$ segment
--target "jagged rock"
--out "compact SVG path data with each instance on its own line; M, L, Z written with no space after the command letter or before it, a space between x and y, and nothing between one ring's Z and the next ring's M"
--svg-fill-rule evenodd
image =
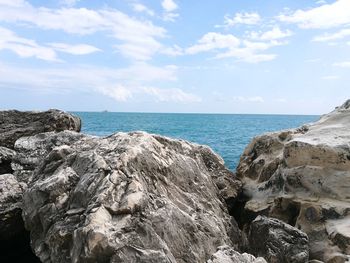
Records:
M20 206L23 192L26 187L26 184L18 182L16 178L11 174L1 174L0 177L0 241L8 240L15 236L23 230L23 223L21 217L21 210Z
M228 246L223 246L219 247L217 252L213 254L207 262L208 263L267 263L264 259L260 257L256 258L252 255L245 253L241 254Z
M0 262L26 262L30 263L35 262L39 262L37 258L33 254L30 247L29 235L24 228L24 224L21 215L21 204L23 192L27 185L24 183L17 181L16 177L11 174L1 174L0 177Z
M244 151L237 169L237 174L244 182L244 192L246 197L250 199L245 205L242 221L249 222L259 215L264 215L280 219L300 229L308 235L310 246L310 258L328 262L346 262L342 258L347 258L349 247L347 239L350 235L349 227L343 227L336 230L337 234L329 230L331 225L343 224L344 220L349 216L350 208L350 100L332 112L324 116L317 122L292 130L270 133L254 138Z
M258 256L264 257L268 262L285 263L304 263L308 261L309 257L308 238L306 234L299 230L279 220L262 216L259 216L251 223L248 238L249 240L250 252Z
M14 110L9 111L0 111L0 146L3 146L12 149L14 145L16 140L20 138L25 136L29 136L44 132L55 131L71 130L80 132L81 127L81 123L80 118L68 113L62 111L56 110L51 110L43 112L22 112Z
M37 258L32 255L29 244L28 235L24 228L24 224L21 215L21 206L23 191L31 179L32 172L38 165L40 161L51 149L57 145L56 141L50 142L46 141L41 151L32 152L30 148L31 138L25 138L21 139L21 137L34 135L42 132L53 131L71 130L80 131L81 123L79 118L68 113L56 110L52 110L43 112L0 111L0 262L37 262ZM14 146L17 139L19 139L18 147ZM37 135L40 137L46 135Z
M234 221L228 214L224 199L234 198L241 187L241 182L225 167L222 159L207 147L140 132L133 133L120 133L104 138L97 138L86 136L73 143L56 147L48 154L34 174L31 186L24 194L24 202L23 215L27 229L30 230L33 249L43 262L204 262L216 251L218 246L225 245L237 248L240 238L240 233Z
M12 173L11 162L16 153L12 150L5 147L1 147L0 145L0 174Z
M53 148L64 145L69 145L82 138L87 136L82 134L71 131L58 132L60 133L54 132L41 133L33 136L27 137L23 137L17 140L14 147L16 154L13 158L12 162L12 166L13 172L16 176L18 180L30 183L34 170L38 167L43 158L47 156L51 152Z

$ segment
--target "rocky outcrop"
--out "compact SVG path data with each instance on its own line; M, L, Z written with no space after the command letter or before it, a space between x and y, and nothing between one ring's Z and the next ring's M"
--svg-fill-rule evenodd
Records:
M71 131L64 131L62 132L53 132L41 133L33 136L27 137L23 137L17 140L14 147L16 154L13 156L11 165L13 170L13 174L16 175L17 179L26 183L30 183L32 179L32 175L35 169L39 167L42 160L56 147L64 145L69 145L73 143L86 136L82 134Z
M0 177L0 241L8 240L15 236L23 230L23 224L21 216L21 209L20 207L22 198L22 194L25 188L26 188L26 184L18 182L16 178L11 174L2 174Z
M74 142L70 141L56 146L44 159L35 171L29 188L25 191L23 212L26 228L30 230L33 249L42 262L195 262L205 262L217 251L217 247L224 245L237 248L241 238L239 230L233 218L228 215L225 201L236 197L242 184L224 165L224 161L207 147L140 132L120 133L104 138L85 136ZM30 150L41 152L46 143L37 142L41 136L31 137ZM51 141L52 134L46 134L45 141Z
M43 112L22 112L14 110L9 111L0 111L0 146L6 147L12 149L17 139L25 136L29 136L44 132L70 130L79 132L81 128L81 122L80 118L62 111L56 110L51 110Z
M256 258L252 255L245 253L241 254L238 252L227 246L223 246L219 247L217 252L211 256L207 263L267 263L264 258L260 257Z
M277 218L304 231L308 235L310 244L310 258L328 262L344 262L349 258L350 222L349 218L350 206L350 100L332 112L322 117L318 122L304 126L298 129L266 134L255 138L244 151L237 169L237 174L244 182L244 194L246 202L241 216L241 222L249 223L258 215L264 215Z
M24 228L24 224L22 218L22 199L23 191L27 188L27 184L30 183L32 174L39 164L42 158L56 146L59 144L52 137L50 142L46 141L40 152L30 151L32 140L28 137L22 139L22 136L29 136L38 134L47 131L61 131L65 129L79 131L81 123L79 118L70 114L56 110L52 110L45 112L0 111L0 262L37 262L37 258L32 253L29 244L29 235ZM38 137L45 137L45 135L38 135ZM65 138L60 138L57 141L61 141ZM14 145L19 141L17 146Z
M269 262L299 263L303 263L308 262L309 257L308 238L306 234L299 230L277 219L269 218L263 216L259 216L251 223L248 237L249 243L249 250L255 254L264 258Z
M12 173L13 169L12 171L11 163L16 153L12 150L5 147L1 147L0 145L0 174Z

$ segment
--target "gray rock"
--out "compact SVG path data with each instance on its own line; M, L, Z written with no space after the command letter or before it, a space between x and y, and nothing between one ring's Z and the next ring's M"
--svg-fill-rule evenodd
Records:
M250 252L255 255L263 257L269 262L274 263L304 263L308 261L309 257L308 238L306 234L299 230L277 219L269 218L263 216L259 216L251 223L248 238L249 240Z
M11 162L16 153L12 150L5 147L1 147L0 145L0 174L12 173Z
M16 178L11 174L1 174L0 177L0 241L4 241L9 240L24 230L23 224L21 216L21 204L22 196L23 192L26 187L26 184L18 182Z
M213 254L207 262L208 263L267 263L264 259L260 257L256 258L252 255L245 253L241 254L230 247L228 246L222 246L220 247L219 247L217 252Z
M97 138L86 136L73 143L56 147L48 154L34 173L31 187L25 191L23 212L26 228L30 230L33 249L42 262L204 262L216 251L218 246L225 245L237 248L240 238L240 232L234 221L228 214L225 202L225 198L234 198L241 187L241 182L225 167L222 159L207 147L140 132L120 133L104 138Z
M81 127L81 122L80 118L68 113L62 111L56 110L51 110L43 112L22 112L14 110L9 111L0 111L0 145L8 148L13 149L16 140L20 138L25 136L29 136L44 132L55 131L71 130L76 131L80 131Z
M295 129L279 132L270 133L254 138L242 155L237 171L237 176L241 178L244 183L244 192L249 200L244 206L243 221L249 222L258 215L263 215L280 219L287 223L300 229L308 235L310 248L310 258L326 262L338 262L341 257L346 258L350 250L350 231L348 220L350 208L350 117L350 100L329 114L322 116L320 120L314 123Z
M70 131L63 131L61 132L50 132L37 134L33 136L19 138L16 142L14 146L16 153L13 157L12 164L12 169L18 180L28 183L31 181L34 170L39 167L40 162L56 147L64 145L69 145L77 141L82 138L87 136L76 132Z

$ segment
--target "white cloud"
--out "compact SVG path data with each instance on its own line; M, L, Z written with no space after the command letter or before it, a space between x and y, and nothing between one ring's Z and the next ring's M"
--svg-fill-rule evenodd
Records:
M161 3L162 6L164 10L163 19L165 21L167 21L174 22L177 17L179 17L179 14L175 12L178 8L178 5L172 0L163 0Z
M332 34L326 33L322 35L314 37L313 40L314 41L320 42L331 41L342 39L348 36L350 36L350 29L343 29L337 32Z
M159 88L154 85L162 81L168 83L176 80L177 67L173 65L158 67L143 63L138 63L126 68L122 68L118 69L86 66L69 65L64 67L46 68L35 68L15 67L0 63L0 87L5 87L9 88L13 87L35 91L58 92L65 92L76 91L97 93L102 94L120 102L127 101L133 99L143 100L149 98L155 101L181 103L194 102L198 102L202 99L196 95L177 88Z
M139 3L132 3L132 7L135 12L143 13L141 12L148 14L149 16L153 16L155 15L154 11L150 9L144 5Z
M257 31L250 32L250 34L249 36L251 39L258 40L266 41L280 39L288 37L294 34L289 30L282 31L279 26L274 26L271 30L264 32L255 32Z
M170 13L171 12L175 11L178 7L176 3L172 0L163 0L161 4L163 8L165 11Z
M298 10L291 14L287 14L279 15L278 18L281 21L286 22L298 24L297 25L302 28L314 28L319 29L336 27L349 24L350 22L350 0L338 0L330 4L325 4L321 6L312 9L306 10Z
M342 62L338 62L333 64L333 66L337 67L348 68L350 67L350 61L346 61Z
M35 26L42 29L61 30L67 33L82 35L92 34L96 32L106 31L118 41L115 46L122 55L137 60L145 60L149 59L161 49L162 45L158 40L164 37L166 32L164 28L153 25L149 20L139 20L129 16L115 9L101 9L95 10L84 8L67 8L53 9L41 7L34 7L27 2L18 0L14 3L1 0L0 5L0 21L7 22L14 22L23 25Z
M322 79L325 80L335 80L339 79L339 76L335 75L330 75L326 76L323 76Z
M103 86L105 87L99 87L98 89L101 93L110 97L117 101L119 101L124 102L133 97L133 96L132 92L128 89L121 85L117 85L116 87L109 87Z
M237 102L245 102L260 103L264 103L264 99L262 97L258 96L248 97L240 96L237 96L233 97L233 100Z
M15 53L19 56L23 58L34 57L42 60L51 61L59 61L54 50L50 48L38 44L33 40L23 38L18 36L12 31L2 27L0 27L0 50L9 50Z
M190 47L186 50L186 53L190 54L194 54L213 50L218 49L234 48L239 46L240 44L240 40L236 37L230 34L225 35L225 34L218 33L212 32L208 32L210 33L205 34L202 38L198 40L198 44L194 45Z
M264 61L268 61L272 60L276 58L276 54L261 54L261 52L266 50L272 47L286 44L288 42L281 42L276 40L272 40L267 42L254 42L246 40L241 40L231 34L224 34L211 32L204 35L198 42L198 43L186 49L186 54L195 54L203 52L207 52L212 51L217 53L215 58L227 58L231 57L236 58L242 61L250 63L256 63Z
M64 43L49 43L48 45L54 49L61 52L68 53L74 55L84 55L96 52L101 51L101 50L93 46L85 44L81 44L71 45Z
M247 13L237 13L232 17L228 16L230 15L225 15L224 20L224 25L218 25L215 27L231 27L240 24L250 25L254 25L258 24L261 20L261 18L259 14L255 12L249 13L245 12Z
M152 87L143 87L141 90L147 94L154 96L157 100L157 101L164 102L175 102L184 103L201 102L202 100L199 96L189 93L185 92L182 90L177 88L167 89L163 89Z

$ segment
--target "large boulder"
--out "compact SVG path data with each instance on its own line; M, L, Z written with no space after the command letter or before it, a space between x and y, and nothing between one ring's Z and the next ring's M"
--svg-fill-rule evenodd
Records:
M24 112L13 110L9 111L0 111L0 146L6 147L12 149L17 139L25 136L29 136L44 132L70 130L79 132L81 128L81 122L80 118L68 113L62 111L56 110L51 110L43 112Z
M26 227L31 233L32 247L42 262L205 262L216 252L218 246L227 245L236 249L241 239L239 230L234 220L229 216L224 200L236 198L242 183L225 167L222 159L207 147L140 132L133 133L118 133L105 138L98 138L86 136L70 144L57 146L48 154L35 171L30 187L25 191L23 213Z
M305 233L277 219L264 217L265 216L259 216L251 223L248 237L249 241L249 248L251 253L265 258L269 263L277 263L281 262L288 263L304 263L308 261L309 257L308 237Z
M252 255L245 253L242 254L236 251L232 248L228 246L222 246L218 248L218 251L213 254L207 262L208 263L267 263L265 259L261 257L256 258Z
M245 205L241 221L250 222L258 215L264 215L277 218L304 231L309 236L310 248L310 258L330 262L345 262L349 254L350 220L349 222L350 204L350 100L332 112L324 116L317 122L292 130L270 133L254 138L244 151L237 169L237 175L244 181L244 197L249 200Z

